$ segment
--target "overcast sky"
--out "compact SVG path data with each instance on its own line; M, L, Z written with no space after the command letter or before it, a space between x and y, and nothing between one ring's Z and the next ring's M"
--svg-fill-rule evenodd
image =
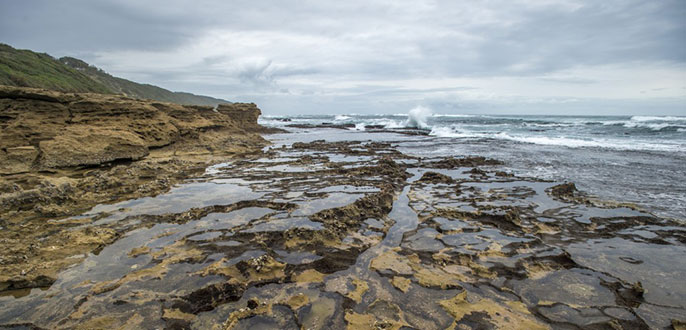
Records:
M24 49L80 58L117 76L170 89L257 103L266 114L307 113L405 113L417 104L429 107L436 113L656 114L686 115L686 0L632 1L597 0L409 1L394 0L374 1L200 1L80 0L70 1L0 0L0 42Z

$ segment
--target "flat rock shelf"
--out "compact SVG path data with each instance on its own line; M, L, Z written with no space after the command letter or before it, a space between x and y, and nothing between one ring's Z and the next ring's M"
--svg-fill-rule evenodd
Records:
M626 205L588 197L572 184L519 177L503 171L499 161L480 157L422 159L401 153L392 144L366 141L314 141L274 145L245 157L210 166L161 194L98 205L80 214L52 221L72 224L73 240L109 235L111 239L99 249L80 257L84 259L58 273L54 282L3 290L0 299L0 326L12 328L51 328L334 329L478 329L501 328L536 329L622 329L683 328L686 311L686 260L686 227Z

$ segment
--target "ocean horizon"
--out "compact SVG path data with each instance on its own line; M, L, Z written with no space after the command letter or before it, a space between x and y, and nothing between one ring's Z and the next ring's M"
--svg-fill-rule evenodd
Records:
M573 182L586 191L601 198L632 203L660 216L686 221L686 188L680 183L686 175L686 122L686 116L660 116L638 115L627 116L531 115L445 114L433 113L428 108L418 107L406 113L385 114L263 115L259 121L263 125L285 129L295 133L308 133L329 140L341 134L347 139L396 141L401 151L414 155L426 157L480 155L503 160L507 168L518 175L540 178L548 180Z

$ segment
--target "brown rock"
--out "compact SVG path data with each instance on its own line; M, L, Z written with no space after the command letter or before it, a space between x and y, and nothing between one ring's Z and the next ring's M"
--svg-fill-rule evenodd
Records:
M422 175L422 177L417 181L419 182L434 183L434 184L439 183L443 183L448 184L455 183L455 180L451 177L440 173L434 172L427 172Z
M21 146L19 147L11 147L4 150L0 149L0 174L24 173L30 171L33 164L39 153L35 147L31 146Z
M252 145L267 143L255 133L264 129L256 123L261 112L254 103L223 104L217 107L190 106L133 99L119 95L89 94L90 93L70 94L38 89L0 86L0 174L11 174L27 172L33 169L46 169L107 163L117 160L135 160L143 158L153 149L168 147L173 152L198 153L204 154L221 152L230 153L246 151Z
M50 285L62 269L82 260L85 253L95 251L112 242L122 233L99 227L89 231L76 231L71 228L81 221L49 222L45 220L63 218L80 213L98 204L153 195L166 191L175 183L204 170L209 163L225 161L234 155L259 151L269 143L259 135L261 128L256 122L261 111L253 104L227 104L218 111L211 107L189 106L128 98L124 96L83 93L66 93L28 88L0 86L0 225L0 291ZM125 165L117 164L121 160L131 160Z
M148 148L143 140L136 134L125 130L103 129L91 129L78 127L67 129L64 135L60 135L48 141L42 141L38 144L42 152L41 166L49 168L64 167L83 165L95 165L124 159L131 160L137 160L149 154Z
M574 197L574 193L578 191L574 183L570 182L567 183L565 183L554 186L549 189L550 194L556 197L564 199L566 198L570 198Z
M452 169L462 167L473 167L485 165L500 165L504 164L499 160L491 159L479 156L474 157L454 158L446 158L438 161L432 162L425 164L426 168L427 167L446 169Z

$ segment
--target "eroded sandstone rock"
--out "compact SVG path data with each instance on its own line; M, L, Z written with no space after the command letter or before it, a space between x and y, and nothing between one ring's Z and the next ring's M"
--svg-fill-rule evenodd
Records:
M234 103L217 107L188 106L134 99L119 95L63 93L39 89L0 86L0 229L0 290L16 289L49 285L60 270L83 259L78 255L96 250L116 239L120 233L108 231L104 234L84 233L83 237L98 238L94 241L74 240L76 222L48 222L80 213L98 204L158 194L191 175L201 172L211 163L224 161L228 158L261 150L268 142L258 134L263 130L257 123L260 111L255 104Z
M221 104L216 110L211 107L190 106L133 99L118 95L88 94L69 94L36 89L0 86L0 162L0 174L13 174L31 171L85 165L97 165L118 160L137 160L148 155L150 150L166 147L174 152L180 149L188 153L234 153L238 150L245 150L249 143L235 139L236 135L249 136L252 144L266 144L264 140L255 134L260 128L256 121L261 112L254 103Z

